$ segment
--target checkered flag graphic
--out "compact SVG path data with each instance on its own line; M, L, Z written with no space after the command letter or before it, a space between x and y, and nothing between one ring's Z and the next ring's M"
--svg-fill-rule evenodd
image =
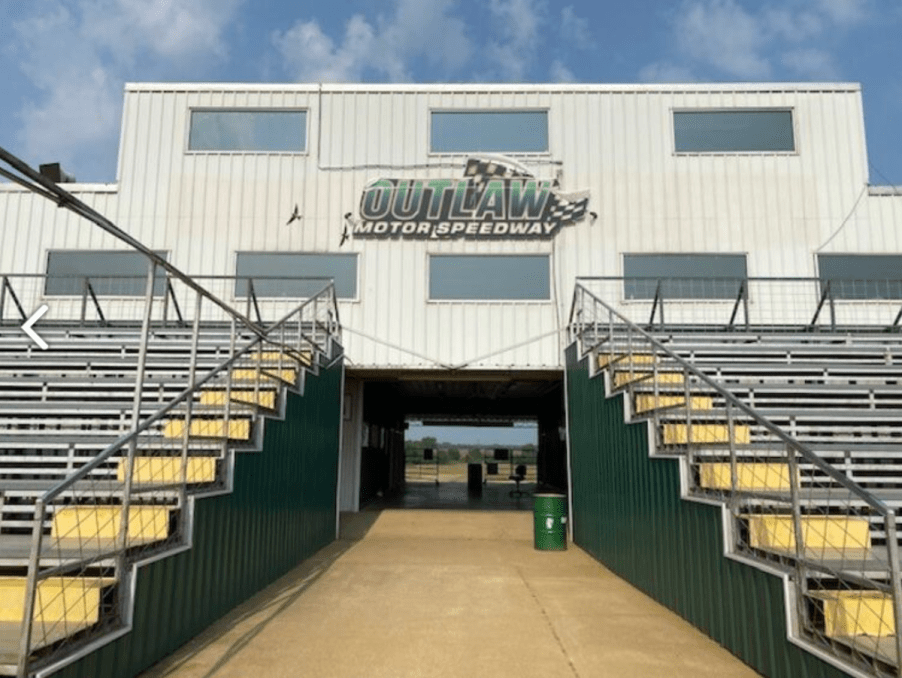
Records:
M551 203L548 207L547 216L547 220L561 224L565 224L577 221L583 219L587 212L589 197L583 194L566 196L558 194L551 197Z
M533 175L525 171L518 169L498 160L487 159L483 158L468 158L464 174L466 178L470 179L473 186L478 189L483 187L489 179L498 178L533 177Z

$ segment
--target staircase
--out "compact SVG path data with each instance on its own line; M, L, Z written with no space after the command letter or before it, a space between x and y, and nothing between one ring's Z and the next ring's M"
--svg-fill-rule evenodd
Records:
M196 500L230 493L236 481L237 457L262 453L267 422L285 420L288 399L304 392L307 378L316 378L322 367L341 359L334 291L331 286L261 332L225 320L201 320L201 302L196 319L175 325L151 322L144 342L142 327L127 323L117 326L61 322L40 331L51 348L42 352L15 326L0 329L0 675L47 675L128 633L132 627L134 596L142 571L137 565L161 560L192 547ZM183 600L185 606L204 606L206 600Z
M575 322L571 327L580 357L584 355L591 378L603 380L606 396L623 398L623 422L645 425L650 458L677 461L682 499L722 507L725 556L777 575L785 581L784 611L790 640L849 675L899 676L900 636L895 622L900 609L899 526L896 515L902 506L902 338L893 333L717 332L694 331L646 333L585 289L574 306L593 322Z

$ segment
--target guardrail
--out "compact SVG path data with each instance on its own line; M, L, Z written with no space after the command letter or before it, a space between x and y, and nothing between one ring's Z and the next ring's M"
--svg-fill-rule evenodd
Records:
M41 324L58 321L70 324L74 322L86 326L133 326L141 322L145 308L147 275L131 276L20 274L2 274L0 278L0 324L21 325L27 318L30 312L41 304L47 304L52 310ZM286 314L303 299L316 298L319 292L332 282L332 278L307 276L192 276L193 281L203 285L204 289L257 323ZM155 302L151 322L165 326L190 327L191 300L194 290L182 284L176 276L158 269L154 280L153 295ZM206 305L203 320L227 322L233 315L219 306Z
M571 340L578 342L581 357L589 355L592 372L607 370L611 388L628 393L634 417L652 420L655 453L683 455L687 469L688 496L725 503L731 516L727 550L735 556L762 563L788 574L795 594L790 609L792 637L817 653L828 655L859 675L899 675L902 670L902 593L896 511L757 412L581 284L577 284L568 328Z
M804 330L808 331L866 327L902 332L902 280L878 279L832 279L775 277L725 278L694 277L664 278L614 277L578 277L576 283L600 298L607 299L622 314L648 329L702 326L738 330L755 327L757 331Z

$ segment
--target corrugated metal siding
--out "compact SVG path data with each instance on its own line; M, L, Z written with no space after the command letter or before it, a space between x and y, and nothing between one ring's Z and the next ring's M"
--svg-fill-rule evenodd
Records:
M837 678L846 674L788 641L782 581L777 577L725 557L720 507L681 500L678 460L649 458L646 424L625 424L622 397L605 398L603 379L589 379L587 362L576 360L576 346L567 349L567 389L569 412L574 541L621 577L689 621L762 674L775 678Z
M359 301L342 302L342 318L349 329L378 337L386 346L350 332L346 339L348 355L359 366L431 367L434 361L456 365L557 329L567 314L575 276L622 274L622 252L747 252L750 276L813 276L815 254L841 226L841 232L823 251L902 251L896 199L863 195L868 176L860 92L857 86L827 85L551 86L178 85L132 85L126 91L118 192L79 191L87 200L149 246L172 251L172 262L192 274L233 274L236 250L338 251L346 212L357 212L362 187L375 177L460 177L466 155L429 154L429 110L463 108L548 108L550 153L519 158L543 178L560 175L562 191L588 190L599 219L564 228L553 242L391 241L353 240L340 250L359 252ZM426 259L428 253L546 253L553 257L555 295L548 303L428 303ZM795 115L797 154L675 155L671 111L676 108L765 107L791 107ZM186 153L191 107L302 107L308 111L307 151L302 154ZM111 238L40 199L1 189L0 211L6 242L16 243L0 255L0 271L43 271L46 248L116 247ZM484 367L559 367L562 344L552 336L474 364ZM304 219L285 224L296 204Z
M234 491L229 494L196 501L192 549L141 567L137 573L133 631L53 675L63 678L120 678L135 675L166 656L228 611L335 539L341 364L306 379L304 396L289 394L285 421L266 421L263 452L236 454Z

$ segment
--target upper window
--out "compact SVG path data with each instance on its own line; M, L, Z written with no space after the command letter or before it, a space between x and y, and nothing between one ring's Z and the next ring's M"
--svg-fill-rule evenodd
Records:
M675 150L679 153L727 153L750 152L790 152L795 150L792 111L779 109L763 110L735 109L734 110L674 111Z
M548 300L550 296L550 268L549 257L545 255L431 255L429 259L429 299L434 300Z
M191 116L188 149L194 151L253 152L303 152L306 148L306 110L220 110L191 110Z
M47 273L45 284L45 295L79 295L84 292L86 279L96 295L119 296L145 296L148 271L148 258L142 253L134 251L99 250L81 251L49 251L48 256ZM162 295L165 288L165 271L158 267L154 284L154 295ZM167 258L166 252L156 251L159 256Z
M732 299L738 296L740 283L747 277L746 258L744 254L624 254L624 287L626 299L653 299L659 288L662 296L668 299Z
M543 153L548 151L548 122L547 111L432 111L431 116L431 132L430 147L432 152L449 153L483 152L516 153Z
M259 297L282 297L307 298L321 291L329 282L334 280L337 297L354 299L357 295L357 254L258 252L238 252L236 272L237 277L235 294L239 297L247 296L249 280L253 286L254 294Z
M902 299L902 254L870 254L866 255L834 254L818 254L819 277L823 284L829 281L832 297L839 299Z

